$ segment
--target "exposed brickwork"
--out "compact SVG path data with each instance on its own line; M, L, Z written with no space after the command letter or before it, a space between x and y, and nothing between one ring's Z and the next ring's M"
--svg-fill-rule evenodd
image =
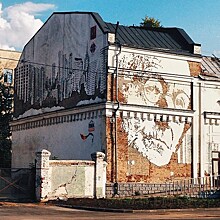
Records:
M117 155L115 155L115 121L111 118L107 118L106 121L107 147L106 151L107 163L107 182L110 183L119 182L117 183L130 182L159 183L163 183L171 180L191 177L191 164L184 164L178 163L177 157L177 153L174 152L169 163L166 165L160 167L153 164L136 149L131 146L129 146L128 141L127 133L122 129L122 118L117 116L117 141L116 145L117 151ZM168 104L166 98L168 91L168 84L162 78L158 76L158 80L162 86L162 91L157 91L161 93L160 94L159 99L156 105L161 108L167 108ZM107 99L109 101L116 101L116 95L115 86L116 82L113 74L108 74L107 92L108 90ZM127 103L126 97L124 97L121 89L126 83L123 78L123 76L119 76L119 85L120 89L118 93L118 98L121 103ZM145 89L141 87L144 86L148 79L144 79L140 77L133 76L133 86L140 84L140 92ZM187 131L191 128L189 124L185 124L183 132L176 147L176 151L181 147L182 143ZM165 131L169 126L168 122L155 122L157 126L160 130ZM191 62L190 65L195 68L195 64Z
M122 182L126 180L127 169L128 159L128 142L126 133L121 129L121 125L122 121L121 118L117 118L117 153L117 161L118 178L118 182Z
M191 125L187 123L184 125L184 129L182 134L179 140L179 142L177 146L176 145L176 149L177 151L180 147L183 141L183 139L189 129L190 129Z
M134 160L135 164L131 166L130 171L130 175L127 176L127 181L130 182L139 182L158 183L162 183L164 182L172 179L172 180L184 178L190 178L191 176L191 164L181 164L177 162L177 155L175 152L172 156L170 161L167 165L159 167L151 163L139 153L136 149L130 148L129 149L129 160ZM171 172L173 172L173 176L171 176Z
M114 100L115 93L114 89L113 91L114 81L113 74L108 74L107 77L107 101L111 101Z
M114 127L113 129L114 124L112 123L111 118L108 118L107 116L106 121L106 154L107 168L106 172L107 178L107 182L115 182L115 178L114 180L115 175L114 164L115 164L114 157L114 139L113 135Z
M116 101L116 78L114 78L114 74L108 74L108 78L107 89L108 93L107 91L107 100L110 101ZM118 100L122 103L126 103L126 101L123 95L119 89L118 92ZM120 80L120 77L117 78Z
M121 118L118 118L117 121L118 132L117 134L118 138L117 149L117 182L136 182L159 183L164 183L165 181L191 177L191 164L184 164L178 163L177 158L177 153L173 153L170 161L167 165L159 167L149 162L150 161L135 149L128 146L127 134L121 128ZM115 178L114 159L114 135L111 129L112 123L110 123L110 119L108 119L107 134L107 164L108 162L107 171L107 182L114 182ZM191 126L189 124L185 124L184 130L182 135L177 146L177 151L181 146L183 137ZM165 122L159 122L161 129L166 129L167 123Z
M118 122L117 131L117 163L116 165L115 158L115 147L114 143L115 139L114 132L115 126L114 122L111 121L111 118L107 118L106 135L107 133L107 153L106 151L108 165L107 166L107 182L114 182L116 179L115 172L115 166L117 165L117 174L118 179L117 181L121 182L126 180L127 166L128 156L128 152L127 135L121 129L121 119L117 117L117 124Z
M197 77L202 71L201 67L201 63L197 62L188 61L190 71L190 75L194 77Z
M159 106L157 107L164 108L168 107L168 105L166 99L163 97L161 98L160 98L156 104Z

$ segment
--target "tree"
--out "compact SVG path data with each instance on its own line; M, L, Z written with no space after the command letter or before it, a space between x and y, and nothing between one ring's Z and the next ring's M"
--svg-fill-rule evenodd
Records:
M152 17L145 16L145 18L141 20L143 21L140 23L140 27L154 27L159 28L157 27L162 27L161 22L158 20Z
M12 119L12 110L13 94L13 90L12 86L5 85L2 79L3 75L0 79L0 166L5 168L6 167L10 167L11 163L11 135L10 126L9 124Z

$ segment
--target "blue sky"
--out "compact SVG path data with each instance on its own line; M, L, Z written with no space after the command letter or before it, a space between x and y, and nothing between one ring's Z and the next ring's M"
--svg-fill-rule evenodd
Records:
M12 43L10 44L9 40L3 39L6 42L1 43L1 34L0 37L0 47L5 44L9 48L21 49L27 41L21 37L25 35L30 38L43 23L55 11L91 11L98 12L105 21L115 23L118 21L124 25L138 25L145 16L146 15L157 18L164 27L178 27L183 28L196 43L202 43L202 53L206 55L214 54L220 58L220 0L30 0L31 4L26 4L28 1L16 0L0 0L2 6L0 9L0 31L7 30L5 29L1 29L1 20L4 20L3 24L6 27L5 23L7 22L12 25L15 25L19 19L22 25L24 22L27 27L23 32L28 34L19 35L19 24L14 28L17 32L13 32L14 35L18 34L23 40L19 45L16 45L16 41L14 36ZM21 11L22 6L25 7L26 16L23 16L23 21L20 15L18 20L12 23L10 18L16 19L15 15L18 11L17 7ZM11 11L12 7L14 9L11 17L7 16L8 11ZM28 20L30 20L30 24L28 24ZM32 30L29 29L33 26Z

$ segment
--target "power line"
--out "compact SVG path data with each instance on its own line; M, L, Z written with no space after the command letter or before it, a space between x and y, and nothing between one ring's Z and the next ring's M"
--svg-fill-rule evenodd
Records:
M143 70L136 70L125 68L117 68L120 70L125 72L127 73L123 73L119 72L119 76L126 76L130 77L134 76L136 77L140 77L144 79L153 79L158 80L158 76L162 75L164 76L175 77L181 79L193 79L194 77L180 74L176 74L165 72L159 72ZM47 64L29 61L30 60L25 60L19 59L19 60L11 58L1 57L0 55L0 59L12 60L17 62L19 61L22 63L27 63L34 64L42 66L53 67L60 68L68 70L70 70L70 68L66 67L62 67L60 66ZM206 86L199 86L194 84L193 86L196 87L201 87L215 89L220 89ZM75 71L79 71L83 72L88 70L82 69L77 69L71 68L71 70ZM187 84L174 82L169 82L169 84L174 84L187 86L185 85ZM88 72L95 73L100 73L97 71L90 71ZM213 81L211 80L207 80L207 82ZM109 67L114 69L116 67ZM217 80L213 82L218 82ZM176 81L178 80L176 79L175 79ZM136 73L138 74L133 74ZM147 74L149 75L144 75ZM189 84L188 86L190 86Z

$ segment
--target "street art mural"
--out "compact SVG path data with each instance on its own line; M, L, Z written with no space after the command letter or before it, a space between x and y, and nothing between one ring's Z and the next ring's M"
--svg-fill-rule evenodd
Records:
M161 60L153 56L142 55L127 53L121 57L119 64L119 88L121 101L124 103L129 104L158 107L158 109L166 108L189 110L191 109L190 84L172 80L172 82L165 79L163 75L156 71L162 69ZM182 143L182 142L187 143L184 147L185 157L184 161L191 163L191 152L190 145L191 147L190 138L190 124L188 123L172 120L156 120L155 118L150 120L139 117L123 117L122 127L127 134L128 142L128 146L136 149L152 163L158 166L163 166L169 163L173 153L178 152Z
M76 107L76 106L102 102L106 100L106 82L107 68L107 42L103 35L103 33L92 16L88 14L83 16L79 14L53 14L50 18L36 34L27 44L24 48L20 61L15 72L15 118L24 117L24 114L31 110L30 115L33 115L33 111L36 113L43 113L46 111L55 111L52 108L56 107L56 110Z
M127 134L128 140L128 146L138 150L138 152L142 154L145 157L152 163L158 166L163 166L168 164L171 158L172 154L177 152L180 148L183 141L187 142L186 138L188 138L190 133L190 124L184 123L160 121L142 119L141 117L127 117L123 119L122 127ZM190 146L181 146L186 148L185 151L187 152L185 156L186 160L185 161L189 163L191 162L191 151Z
M124 102L130 104L141 104L149 106L153 106L163 108L171 108L182 109L187 110L191 108L190 91L190 85L174 81L169 83L165 81L164 77L158 73L150 71L155 71L159 68L163 68L160 64L160 60L152 56L140 55L129 54L122 57L119 63L120 71L119 84L120 92L123 94Z
M80 136L83 141L84 141L89 137L91 136L92 144L94 139L94 134L93 133L95 130L95 125L93 120L91 120L88 125L88 134L82 134L81 132Z
M31 64L17 68L15 81L16 83L16 102L22 102L22 106L25 107L23 111L27 110L31 106L36 109L47 107L59 106L64 108L76 106L78 104L87 104L86 100L93 100L93 102L98 102L105 98L104 92L106 88L105 51L106 50L101 50L99 59L91 62L87 52L83 58L77 57L73 57L72 53L68 54L64 54L63 51L59 51L58 56L58 64L53 63L50 68L46 68L43 66L38 67L38 66ZM18 111L16 115L24 112Z
M127 70L146 71L151 71L155 70L159 67L161 67L160 62L160 61L157 57L153 56L142 55L134 53L128 53L130 54L125 54L120 58L119 63L119 67L123 72L123 70Z

